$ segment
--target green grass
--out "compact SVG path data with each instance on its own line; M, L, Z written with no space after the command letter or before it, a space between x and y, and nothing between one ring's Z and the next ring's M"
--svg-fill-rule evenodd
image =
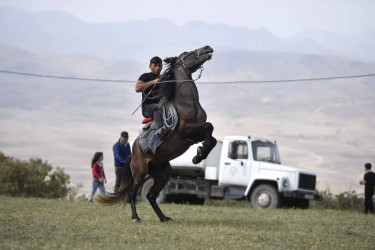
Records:
M27 198L12 198L0 196L0 249L374 249L375 216L346 211L322 210L257 210L244 206L199 206L168 204L161 204L162 211L175 220L167 223L160 223L156 215L150 206L144 203L138 204L138 213L142 219L142 223L131 223L130 205L107 207L92 203L62 200Z

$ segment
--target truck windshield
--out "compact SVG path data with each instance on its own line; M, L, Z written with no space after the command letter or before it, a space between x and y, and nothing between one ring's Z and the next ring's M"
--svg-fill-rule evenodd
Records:
M271 162L274 163L281 164L277 147L277 145L269 142L257 141L253 141L252 144L252 151L254 160L259 161Z

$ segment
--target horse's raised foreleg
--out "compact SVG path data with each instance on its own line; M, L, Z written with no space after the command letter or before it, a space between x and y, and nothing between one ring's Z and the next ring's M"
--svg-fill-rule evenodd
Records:
M192 130L191 134L193 135L192 137L195 141L200 142L198 141L203 141L203 145L197 148L197 154L193 159L193 163L196 164L200 163L204 158L205 160L211 151L216 145L217 141L212 135L214 128L212 124L208 122L206 123L198 124L194 124L194 130Z
M170 217L166 217L161 210L156 201L156 199L158 195L162 190L165 186L169 179L171 174L171 167L169 163L170 162L168 162L161 165L154 165L150 164L149 169L149 174L154 180L154 184L147 195L146 196L150 203L150 204L159 218L161 222L172 220Z

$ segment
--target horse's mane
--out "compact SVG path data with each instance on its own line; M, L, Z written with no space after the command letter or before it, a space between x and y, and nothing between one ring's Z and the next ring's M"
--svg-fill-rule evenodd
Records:
M163 61L167 62L167 66L165 70L162 75L160 82L156 91L156 95L161 98L164 97L166 101L170 101L174 99L175 90L176 84L173 80L175 80L174 77L174 69L175 63L174 61L170 62L169 62L165 60ZM163 82L166 81L168 82Z

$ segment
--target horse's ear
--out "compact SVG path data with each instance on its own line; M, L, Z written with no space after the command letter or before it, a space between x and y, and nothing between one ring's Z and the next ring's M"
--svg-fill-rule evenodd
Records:
M177 58L178 57L169 57L167 58L166 59L165 57L164 62L172 65L176 62Z

